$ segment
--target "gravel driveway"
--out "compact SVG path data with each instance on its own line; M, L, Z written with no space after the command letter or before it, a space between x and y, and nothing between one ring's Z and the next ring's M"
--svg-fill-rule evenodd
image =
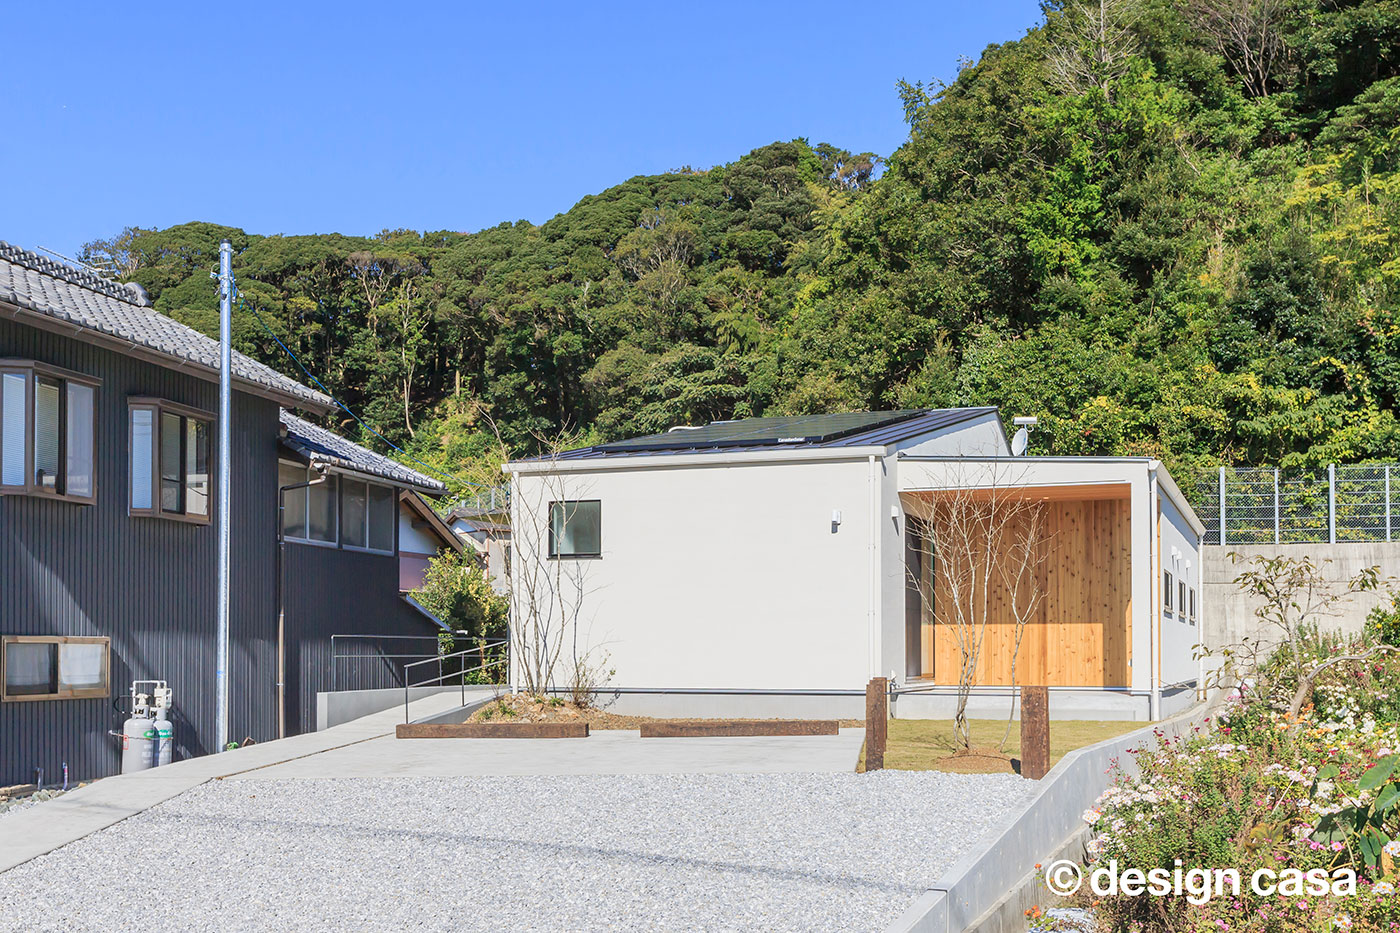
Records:
M888 772L870 774L574 776L253 781L217 780L0 875L0 926L25 930L261 931L878 930L885 926L1009 810L1026 802L1036 785L1016 776Z

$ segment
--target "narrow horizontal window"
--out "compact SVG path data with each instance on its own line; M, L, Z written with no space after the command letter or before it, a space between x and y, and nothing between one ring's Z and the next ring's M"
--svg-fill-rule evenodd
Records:
M3 647L3 701L77 699L110 696L110 639L96 637L25 636L5 636L0 643Z
M550 503L549 554L550 558L574 558L597 557L601 555L601 504L599 500L571 500Z

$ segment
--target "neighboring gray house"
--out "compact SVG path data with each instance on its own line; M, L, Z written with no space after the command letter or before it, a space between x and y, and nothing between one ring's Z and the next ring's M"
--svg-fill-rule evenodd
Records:
M173 687L176 755L210 752L214 729L216 538L213 515L219 348L216 341L155 311L140 286L122 285L0 242L0 785L32 781L38 768L51 777L67 765L74 780L110 774L118 761L113 703L134 679L163 678ZM284 413L285 408L325 417L337 408L332 399L236 352L233 361L230 735L260 741L308 727L306 699L331 672L321 659L330 635L347 631L432 632L438 628L399 597L397 497L405 490L440 493L441 485ZM279 543L278 485L305 476L305 464L319 456L332 479L307 500L305 547ZM276 582L281 552L286 551L286 616L280 625ZM386 494L393 513L384 527Z

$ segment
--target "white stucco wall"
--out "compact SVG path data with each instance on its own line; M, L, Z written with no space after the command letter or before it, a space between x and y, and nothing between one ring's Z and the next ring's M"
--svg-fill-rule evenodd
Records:
M440 545L435 537L415 526L415 520L422 521L408 507L401 505L399 511L399 550L403 552L432 555L437 553Z
M602 557L568 564L582 574L584 597L579 615L581 644L607 655L611 687L659 689L861 690L872 674L872 639L869 626L871 511L869 459L858 450L850 459L733 463L712 455L706 463L678 467L672 458L631 458L627 466L548 475L522 473L514 479L513 571L517 588L541 537L521 532L531 512L547 515L549 500L561 497L601 501ZM880 540L900 541L888 514L894 476L880 476L875 499L885 507ZM568 650L560 671L568 669Z
M1200 618L1202 557L1199 551L1197 535L1187 522L1184 515L1168 497L1161 497L1161 570L1172 573L1174 589L1172 611L1161 610L1161 636L1162 652L1161 677L1163 685L1177 684L1197 680L1200 663L1194 658L1194 648L1203 641ZM1189 594L1194 588L1198 606L1197 619L1193 625L1189 615ZM1184 581L1187 587L1188 602L1186 606L1179 605L1180 585ZM1157 598L1160 606L1166 606L1160 590Z

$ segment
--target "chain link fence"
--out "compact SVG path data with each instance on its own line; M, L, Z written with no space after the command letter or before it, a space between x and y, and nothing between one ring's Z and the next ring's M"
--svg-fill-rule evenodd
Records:
M1392 541L1400 531L1400 516L1394 516L1392 506L1393 484L1400 480L1400 465L1393 464L1331 465L1326 470L1309 473L1286 473L1270 468L1221 468L1200 477L1196 488L1197 513L1207 527L1205 543L1237 545Z

